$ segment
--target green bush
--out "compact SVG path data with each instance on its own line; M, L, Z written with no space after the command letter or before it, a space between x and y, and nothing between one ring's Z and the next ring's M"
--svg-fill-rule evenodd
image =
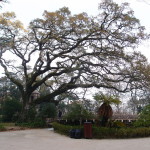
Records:
M17 126L27 127L30 128L42 128L46 127L46 121L41 118L37 118L33 120L34 121L20 123L16 123Z
M39 113L41 113L39 115L44 118L55 118L57 114L56 112L56 108L55 104L51 103L45 103L47 104L43 104L41 107L41 109Z
M41 128L46 127L46 121L41 118L36 118L32 124L31 123L31 127L36 128Z
M2 115L0 115L0 122L4 121L3 120Z
M64 116L64 119L71 120L80 120L93 119L94 115L86 109L80 104L74 102L74 103L71 104L68 109L68 113Z
M145 137L149 137L150 135L150 128L145 128L147 127L141 128L115 128L101 127L93 125L92 126L92 134L93 138L98 139L102 139L123 138L134 138ZM61 134L68 135L69 135L69 131L72 129L79 129L83 132L84 131L84 127L82 126L72 126L64 125L57 123L53 123L53 127L55 131Z
M93 138L100 139L109 138L113 138L114 134L115 134L116 130L115 128L110 128L104 127L92 126L92 132Z
M142 127L140 128L122 128L118 130L115 136L117 137L115 138L132 138L145 137L149 137L150 135L150 128Z
M133 126L136 127L150 127L150 105L147 105L147 107L146 105L140 114L138 120L133 123Z
M65 135L69 135L69 131L72 129L81 129L79 130L83 131L83 126L77 126L63 125L56 122L55 121L52 125L55 131L61 134Z
M7 129L2 125L0 123L0 131L5 131Z
M93 137L96 138L131 138L146 137L150 136L150 128L107 128L95 127L97 128L92 128L93 130ZM100 129L97 129L98 128Z
M29 122L33 122L35 119L37 114L36 109L35 107L30 107L28 111L27 111L25 115L26 117L26 121Z
M115 128L119 128L126 127L126 126L123 122L119 121L114 121L110 123L111 125L111 127Z
M20 102L16 100L8 98L2 105L2 120L5 122L12 122L14 118L15 115L20 113L21 111L22 106Z

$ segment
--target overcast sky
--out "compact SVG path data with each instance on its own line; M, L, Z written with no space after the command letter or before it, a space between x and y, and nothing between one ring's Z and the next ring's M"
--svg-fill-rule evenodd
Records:
M41 17L44 11L44 10L53 11L57 10L62 7L67 6L73 14L78 13L85 12L89 14L90 15L97 15L98 13L98 4L102 1L100 0L9 0L9 4L7 4L3 5L3 10L2 8L1 12L10 11L12 11L16 13L17 18L22 22L23 22L26 27L28 24L32 19L39 18ZM150 32L150 0L113 0L118 3L126 2L130 3L130 7L134 10L135 14L135 15L141 22L141 24L145 26L148 32ZM150 45L147 43L143 44L137 49L139 50L145 55L146 55L150 62L150 52L149 47Z

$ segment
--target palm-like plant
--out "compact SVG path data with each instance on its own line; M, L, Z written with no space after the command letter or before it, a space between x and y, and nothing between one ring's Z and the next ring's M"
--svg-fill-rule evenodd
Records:
M108 121L112 116L113 115L113 111L111 105L112 104L117 104L117 105L121 103L121 102L118 97L113 96L106 94L106 95L102 93L96 93L93 97L94 99L100 103L101 103L103 104L99 107L98 111L98 115L101 120L101 124L102 126L106 126Z

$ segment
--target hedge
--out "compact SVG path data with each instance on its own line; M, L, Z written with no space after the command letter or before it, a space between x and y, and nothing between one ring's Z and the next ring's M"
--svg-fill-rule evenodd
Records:
M113 128L101 127L93 125L92 128L92 137L95 139L107 139L122 138L120 139L127 138L133 138L146 137L150 137L150 127L131 128L130 127L122 128ZM69 131L72 129L80 129L82 133L84 131L84 127L82 126L73 126L60 124L56 122L52 124L53 127L56 132L61 134L69 136Z
M52 125L55 131L58 133L69 136L69 131L72 129L81 129L79 130L83 131L83 126L76 126L66 125L60 124L56 122L55 121Z
M5 131L7 129L2 125L0 123L0 131Z

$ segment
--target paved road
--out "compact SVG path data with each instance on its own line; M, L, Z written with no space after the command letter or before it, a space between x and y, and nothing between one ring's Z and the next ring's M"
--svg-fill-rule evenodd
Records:
M52 131L50 131L47 129L37 129L33 130L28 130L16 131L4 132L0 132L0 150L150 150L150 138L129 139L125 140L126 139L118 140L104 140L84 139L72 139L68 137L57 134Z

